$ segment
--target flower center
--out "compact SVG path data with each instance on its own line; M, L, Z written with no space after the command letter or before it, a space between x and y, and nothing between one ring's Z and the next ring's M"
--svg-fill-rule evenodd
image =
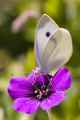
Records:
M42 85L42 86L36 83L35 86L36 86L34 90L34 95L38 100L42 100L46 98L50 95L51 91L50 93L50 86L48 85Z

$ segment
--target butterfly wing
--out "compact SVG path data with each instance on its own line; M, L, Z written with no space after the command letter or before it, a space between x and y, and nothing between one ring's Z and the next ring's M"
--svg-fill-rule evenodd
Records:
M72 53L72 42L70 34L66 29L60 28L59 27L49 16L45 15L44 14L41 18L37 27L36 35L35 48L36 56L38 65L42 72L46 72L46 73L53 69L57 69L66 63L69 59ZM46 35L46 33L49 33L49 36Z

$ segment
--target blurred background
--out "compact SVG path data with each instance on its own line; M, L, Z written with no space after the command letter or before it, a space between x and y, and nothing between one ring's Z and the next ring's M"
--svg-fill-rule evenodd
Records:
M71 70L73 78L73 83L72 87L68 92L68 96L67 96L65 101L60 105L59 106L52 109L52 113L54 118L53 120L80 120L80 0L0 0L0 120L48 120L48 116L47 115L44 111L40 110L33 116L31 117L27 115L19 113L16 113L11 107L12 102L10 98L7 93L7 89L9 81L11 76L16 75L25 75L31 72L31 71L35 66L34 45L34 37L36 25L38 20L43 13L46 13L54 19L59 26L67 28L70 32L72 36L73 42L74 51L72 57L66 66Z

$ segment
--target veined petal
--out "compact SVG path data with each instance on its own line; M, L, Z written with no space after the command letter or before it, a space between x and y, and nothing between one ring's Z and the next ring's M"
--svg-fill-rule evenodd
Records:
M68 90L66 89L70 88L72 79L72 77L69 70L67 68L63 68L59 70L55 75L56 76L53 76L51 83L51 84L53 88L53 89L62 90Z
M13 105L13 109L17 111L17 112L21 112L31 114L37 111L37 110L39 106L39 101L33 99L27 98L20 98L16 99Z
M61 91L57 91L57 92L53 94L46 99L41 102L40 106L42 109L47 111L47 110L51 109L51 108L56 106L60 104L64 99L65 93Z
M9 86L8 87L8 92L10 96L14 99L22 97L26 97L27 95L32 94L33 91L32 86L33 85L29 82L30 81L25 78L27 77L15 77L11 79L10 82Z

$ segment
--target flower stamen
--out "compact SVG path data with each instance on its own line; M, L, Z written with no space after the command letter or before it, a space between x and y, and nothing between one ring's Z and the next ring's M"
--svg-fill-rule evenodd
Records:
M46 98L47 98L50 93L49 88L48 87L50 86L45 86L47 85L43 86L39 86L39 88L37 87L38 88L34 87L36 88L34 91L34 95L38 100L42 100Z

